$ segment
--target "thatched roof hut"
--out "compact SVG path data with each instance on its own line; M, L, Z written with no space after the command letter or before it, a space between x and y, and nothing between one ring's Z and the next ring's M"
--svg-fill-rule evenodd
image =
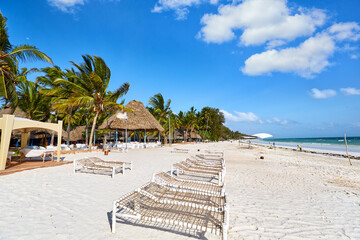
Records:
M132 111L127 113L128 118L127 123L127 130L138 130L159 131L161 132L165 130L154 117L144 106L142 102L133 100L126 105L125 104L125 108L134 110ZM99 129L109 128L112 129L126 129L126 121L123 119L118 119L117 114L121 112L119 111L113 115L100 126Z
M84 140L83 133L85 132L86 126L78 126L76 127L70 131L70 139L68 140L72 141L75 141ZM63 138L67 140L67 132L63 130L62 134Z
M24 118L28 118L27 114L20 109L21 108L16 108L14 112L12 108L5 108L1 110L0 111L0 117L3 117L4 113L5 114L15 115L15 117Z

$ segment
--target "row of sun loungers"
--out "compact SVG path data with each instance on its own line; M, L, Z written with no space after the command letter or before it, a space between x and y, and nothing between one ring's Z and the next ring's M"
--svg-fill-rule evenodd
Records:
M81 170L86 171L90 171L94 172L103 171L107 172L111 171L111 175L113 179L115 175L115 174L121 171L124 175L125 169L129 169L132 170L132 162L107 161L101 159L96 157L90 157L88 158L81 159L75 160L73 162L73 169L74 173Z
M153 175L152 181L137 189L125 195L113 203L112 222L112 232L116 231L116 223L117 217L122 218L129 218L146 222L159 223L171 226L176 226L197 231L210 232L215 234L222 235L222 239L227 239L227 232L229 224L229 209L226 200L225 188L223 183L225 171L225 163L223 156L216 159L209 160L199 159L189 159L173 165L175 169L183 171L188 171L195 175L214 175L219 176L219 184L194 180L182 179L178 176L174 176L165 172L161 172ZM207 163L210 161L218 163L213 165ZM176 172L180 175L180 171Z

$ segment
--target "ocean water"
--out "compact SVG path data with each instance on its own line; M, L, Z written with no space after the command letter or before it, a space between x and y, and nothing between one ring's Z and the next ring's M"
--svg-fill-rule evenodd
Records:
M295 147L296 148L298 144L304 149L315 149L335 151L339 151L344 152L346 151L345 142L343 137L325 137L321 138L275 138L275 146ZM347 137L348 149L349 152L353 152L360 153L360 137ZM273 144L273 139L264 139L262 140L254 140L253 143L259 143L269 145Z

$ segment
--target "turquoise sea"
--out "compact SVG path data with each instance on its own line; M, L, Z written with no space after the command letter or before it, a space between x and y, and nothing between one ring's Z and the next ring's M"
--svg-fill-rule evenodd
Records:
M277 146L294 147L296 148L298 144L304 149L315 149L335 151L339 151L343 152L346 151L345 142L343 137L320 137L318 138L275 138L275 143ZM360 153L360 137L347 137L347 140L349 152L355 152ZM273 139L265 139L261 140L255 140L254 142L265 144L273 144Z

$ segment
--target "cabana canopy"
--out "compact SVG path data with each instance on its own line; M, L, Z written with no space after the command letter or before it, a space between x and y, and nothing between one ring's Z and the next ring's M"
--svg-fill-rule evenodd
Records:
M27 140L30 132L36 130L40 129L44 129L57 132L58 133L57 156L57 160L59 163L60 157L61 144L62 126L62 121L58 121L58 124L42 122L31 120L24 118L18 118L13 115L3 114L3 116L0 120L1 139L0 146L0 170L4 170L6 166L6 162L8 153L12 130L21 132L21 148L25 148L27 144Z
M133 100L126 105L125 104L125 108L133 110L133 112L128 112L127 114L128 118L127 123L127 130L139 130L160 131L160 132L164 131L163 127L159 123L154 117L144 106L142 102L134 100ZM107 128L112 129L118 129L122 130L126 129L126 120L117 118L117 114L121 113L121 111L118 111L102 124L98 129L103 129Z

